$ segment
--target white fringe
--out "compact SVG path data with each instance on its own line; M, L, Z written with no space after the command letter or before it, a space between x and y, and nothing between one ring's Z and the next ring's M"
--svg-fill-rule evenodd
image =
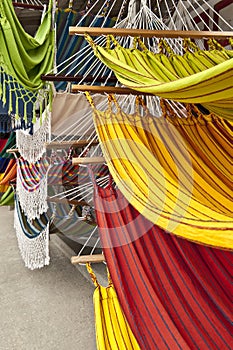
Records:
M49 141L50 118L46 117L43 121L43 124L36 130L35 130L33 135L27 134L29 133L22 130L17 130L16 133L16 145L20 153L23 157L26 160L31 163L34 163L42 157L46 150L45 143ZM36 124L33 128L35 129Z
M17 192L21 208L29 220L35 219L40 217L40 215L47 211L48 207L47 200L47 176L46 174L40 182L40 183L39 187L34 191L30 192L25 189L21 181L19 174L17 174L16 192Z
M26 267L32 270L41 268L45 266L45 265L49 265L50 260L49 253L49 222L43 231L36 237L28 238L24 233L21 226L18 216L17 210L15 207L14 223L14 227L15 227L18 244L21 255Z

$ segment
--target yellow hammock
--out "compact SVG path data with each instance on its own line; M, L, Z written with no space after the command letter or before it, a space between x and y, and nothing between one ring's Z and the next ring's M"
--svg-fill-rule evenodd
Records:
M110 108L104 112L94 109L94 120L103 153L110 171L117 186L130 203L143 215L153 223L164 229L177 235L193 241L221 248L233 249L233 222L232 201L233 196L232 185L232 158L230 153L230 145L232 137L232 131L223 128L222 137L216 123L214 123L211 117L194 122L195 118L190 120L184 119L184 125L189 122L191 126L182 134L175 124L170 123L168 118L155 118L149 115L142 117L137 113L133 115L127 115L118 108L118 112L114 114ZM200 149L203 147L204 154L200 157L198 153L198 144L201 130L204 139ZM228 138L224 136L224 132L229 133ZM181 125L182 120L178 120ZM188 138L192 138L192 143Z
M111 35L109 40L114 42L116 48L110 49L108 44L105 48L95 44L87 34L86 38L93 48L95 55L107 66L114 72L118 80L124 85L140 92L151 93L160 97L186 103L198 103L202 104L210 111L226 119L233 120L233 54L231 50L218 49L202 51L200 49L193 52L193 48L182 56L173 54L168 55L161 53L155 54L143 46L141 50L135 47L131 49L123 48Z
M93 282L96 287L93 298L94 304L95 318L96 336L97 350L113 350L117 349L124 350L140 350L137 342L133 334L123 313L116 294L114 287L109 276L109 285L106 287L101 286L98 282L96 277L89 263L85 264Z

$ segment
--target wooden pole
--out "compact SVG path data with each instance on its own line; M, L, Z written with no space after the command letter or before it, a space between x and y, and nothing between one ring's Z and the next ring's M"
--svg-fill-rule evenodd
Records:
M196 31L190 30L192 31L172 30L151 30L141 29L119 28L113 28L91 27L75 27L71 26L69 29L69 35L81 35L88 34L91 36L112 35L117 36L146 37L150 38L154 37L159 38L185 38L200 39L207 38L224 39L228 38L233 37L233 31Z
M34 10L38 10L43 11L44 9L45 8L41 5L36 5L27 3L17 2L12 2L12 4L14 7L21 8L29 9Z
M128 88L124 87L106 86L83 85L82 85L73 85L71 91L74 93L81 92L79 91L83 92L87 91L91 93L100 93L104 94L104 93L108 94L115 93L113 94L126 95L130 95L128 94L135 95L140 95L154 96L153 94L149 93L141 92Z
M16 147L15 149L8 149L7 148L6 153L14 153L12 154L16 153L19 153L19 151Z
M73 165L84 164L101 164L105 163L105 158L103 157L73 157L72 159L72 163Z
M85 140L78 140L80 141L75 140L71 140L69 141L58 141L46 142L45 145L47 149L53 149L68 148L72 146L73 147L79 147L81 148L89 145L90 146L95 146L99 144L99 141L95 140L89 140L91 141Z
M75 265L77 264L94 263L100 263L105 261L105 258L103 254L94 254L92 255L74 256L71 257L71 263Z
M44 74L46 75L41 75L41 80L44 81L59 81L76 82L83 81L89 83L87 82L92 82L94 81L100 83L116 83L117 81L116 77L112 76L113 77L96 77L89 75L85 77L85 76L78 75L76 76L67 75L57 74L59 75L51 74Z

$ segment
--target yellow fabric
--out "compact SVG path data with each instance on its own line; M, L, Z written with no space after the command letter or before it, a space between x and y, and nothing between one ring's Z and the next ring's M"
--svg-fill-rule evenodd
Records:
M170 53L170 55L162 53L155 54L144 48L142 52L139 48L128 49L122 47L113 39L116 46L114 49L97 45L86 35L87 39L93 47L95 55L107 66L114 72L118 80L124 85L130 88L141 92L150 93L164 98L186 103L201 103L210 111L226 119L233 120L233 56L232 51L215 49L203 51L199 50L194 51L190 48L183 56Z
M0 184L0 192L2 193L6 192L9 187L10 186L6 184L2 185ZM3 173L1 174L0 175L0 183L1 181L3 178L5 174Z
M114 113L110 110L103 112L95 110L94 119L102 150L107 162L110 171L118 187L130 203L142 214L153 223L168 231L193 241L217 247L233 249L233 223L232 200L233 196L232 185L232 159L231 155L232 125L216 117L200 117L196 119L192 117L182 120L175 118L171 123L171 118L155 118L149 115L142 117L138 115L127 115L120 111Z
M96 339L97 349L100 350L140 350L139 346L133 334L123 313L116 294L113 284L112 285L111 281L108 287L104 287L99 284L94 274L90 264L87 264L87 268L96 287L93 298L95 315Z

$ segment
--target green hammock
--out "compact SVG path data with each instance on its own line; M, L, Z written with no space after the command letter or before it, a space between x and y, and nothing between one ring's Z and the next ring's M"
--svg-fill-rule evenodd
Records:
M34 116L35 114L35 101L39 100L42 106L43 101L48 95L48 91L46 94L46 83L41 80L41 75L47 73L53 67L54 53L54 32L52 28L52 0L49 1L48 9L44 16L40 25L34 37L25 32L16 15L11 0L3 0L0 4L0 97L3 101L3 104L7 102L9 114L13 111L17 117L19 111L18 106L19 101L23 101L24 105L24 119L27 120L27 103L34 102Z
M132 89L141 92L150 93L160 97L184 103L202 104L207 109L211 112L221 117L233 121L233 87L232 83L233 75L233 54L232 50L227 50L220 46L213 40L209 45L209 50L201 50L190 41L184 41L184 55L178 55L169 48L169 52L165 54L162 52L154 53L146 48L140 40L138 40L138 47L135 39L133 48L124 48L117 42L113 36L108 36L107 44L104 48L97 44L86 34L86 38L92 47L96 56L109 68L113 71L120 83Z

